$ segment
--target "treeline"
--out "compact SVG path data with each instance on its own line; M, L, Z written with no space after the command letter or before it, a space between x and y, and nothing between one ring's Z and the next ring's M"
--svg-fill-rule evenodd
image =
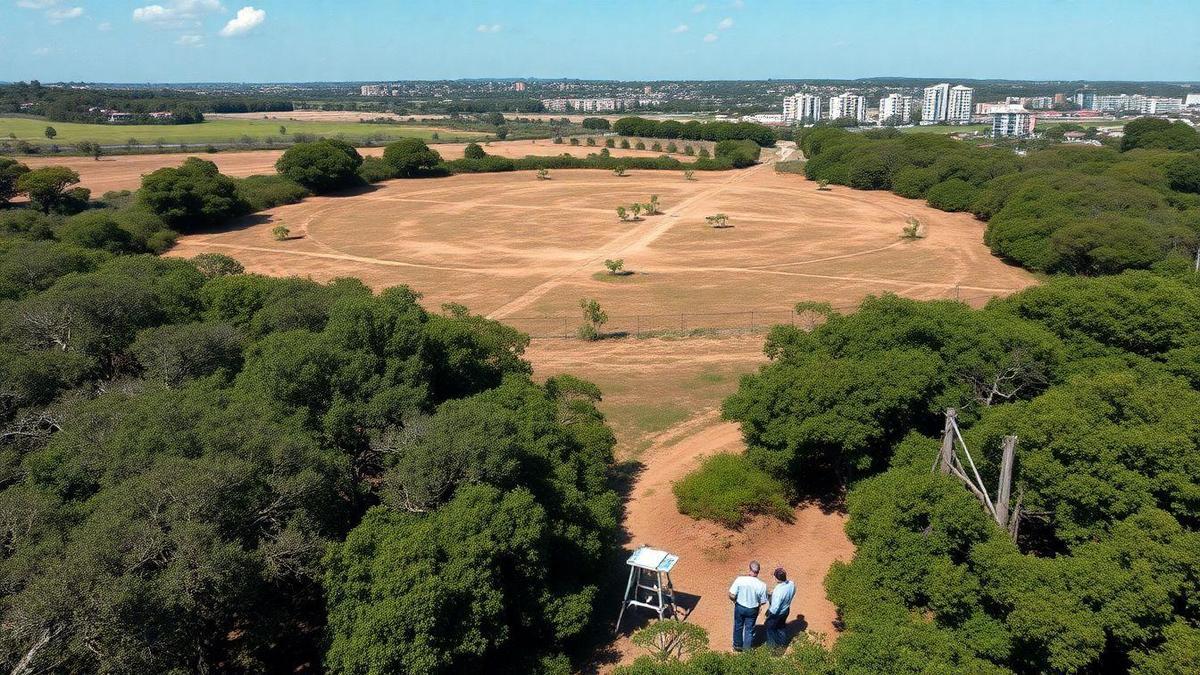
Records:
M1200 279L1190 271L1175 275L1132 271L1103 278L1058 278L976 310L951 301L913 301L890 296L868 298L854 314L842 315L814 303L799 308L819 325L810 331L790 326L774 327L765 345L771 364L743 380L738 392L724 404L724 416L741 423L753 465L790 483L796 497L827 496L849 486L847 532L857 549L852 562L835 564L826 578L827 595L838 606L846 629L824 655L802 640L786 659L701 657L688 664L659 666L646 659L624 673L1005 673L1194 673L1200 665L1200 445ZM995 498L1003 436L1018 436L1013 495L1023 513L1015 542L959 480L933 471L947 407L957 408L963 435L991 497Z
M68 205L42 194L28 207L0 211L0 538L0 663L8 670L79 672L289 671L450 673L477 670L565 673L595 627L597 584L616 549L620 500L608 486L614 439L596 407L597 388L567 375L536 385L522 356L528 337L454 305L430 313L405 286L374 293L358 280L313 281L244 274L236 260L214 253L184 261L137 254L167 247L176 233L216 225L240 214L362 181L363 158L342 142L326 140L292 147L278 162L279 175L232 179L197 157L145 176L141 190ZM418 175L437 166L438 157L419 141L390 146L381 162L395 175ZM72 176L55 174L60 184L68 191Z
M19 83L0 87L0 113L20 113L43 116L53 121L103 124L108 122L108 117L99 110L111 110L132 114L133 118L122 123L153 124L186 124L202 122L204 112L234 113L248 112L290 111L294 108L289 100L269 98L208 96L173 90L81 89L62 87L46 87L35 81L30 83ZM156 118L149 116L154 112L170 112L173 116Z
M1128 123L1120 151L1105 148L1060 146L1031 152L1024 158L1000 148L981 148L933 134L901 134L893 130L853 133L830 127L814 127L798 134L798 143L807 158L805 173L810 178L862 189L889 190L901 196L922 199L940 210L969 212L988 223L984 239L994 253L1033 271L1076 274L1112 274L1127 269L1144 269L1195 256L1200 235L1200 134L1185 124L1147 118Z
M767 126L746 122L701 122L694 120L686 122L671 120L660 121L636 117L626 117L618 120L612 124L612 130L623 136L634 136L654 138L720 141L729 140L751 140L763 147L773 146L777 139L775 131Z

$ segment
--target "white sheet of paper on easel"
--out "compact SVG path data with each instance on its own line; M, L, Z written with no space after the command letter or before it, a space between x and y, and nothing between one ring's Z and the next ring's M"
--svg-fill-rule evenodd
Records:
M644 569L660 572L669 572L678 560L678 556L664 551L644 546L634 551L627 560L627 564Z

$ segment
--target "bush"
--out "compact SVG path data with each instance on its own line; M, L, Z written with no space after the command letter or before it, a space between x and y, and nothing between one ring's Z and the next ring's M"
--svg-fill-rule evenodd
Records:
M192 157L185 160L180 167L159 169L143 177L141 189L138 193L138 202L164 221L169 227L181 231L217 224L248 212L250 207L239 193L237 183L231 178L220 173L213 162Z
M248 205L250 211L259 211L282 205L297 203L312 193L301 185L283 176L277 175L253 175L248 177L234 180L238 196Z
M683 123L673 120L659 121L636 117L627 117L618 120L612 126L613 130L623 136L635 136L655 138L716 141L731 140L750 140L763 147L773 146L777 140L774 130L764 125L742 122L737 123L720 121L703 123L696 121Z
M608 119L602 118L596 118L584 118L581 123L583 128L591 130L608 130L612 127Z
M436 151L432 150L421 139L402 139L387 146L382 157L395 171L397 176L402 178L415 177L431 170L441 162L441 157Z
M333 139L323 139L310 143L299 143L286 150L275 165L278 173L318 194L357 185L362 182L357 172L363 161L361 155L351 146L345 142Z
M18 193L17 186L18 178L22 175L31 171L27 166L7 157L0 156L0 207L5 204Z
M121 228L114 218L111 212L97 211L75 215L68 219L57 231L58 239L63 242L84 248L104 250L113 253L128 253L138 251L129 232Z
M746 140L725 140L717 143L714 149L714 157L727 159L732 162L734 168L744 168L757 163L761 149L756 143Z
M79 174L66 166L48 166L21 173L17 168L18 173L15 184L16 191L27 195L33 207L45 213L51 212L68 214L77 212L86 206L90 192L82 188L68 189L73 185L79 184ZM83 204L79 204L81 197Z
M934 185L927 191L926 198L930 206L945 211L970 211L978 193L978 188L959 178L954 178Z
M392 179L397 177L397 173L393 167L381 158L372 156L364 157L362 165L358 168L358 173L361 179L367 183L377 183L386 180Z
M464 148L464 157L467 159L481 159L487 156L487 154L483 148L479 144L471 142Z
M694 518L711 520L732 528L738 528L755 515L770 515L790 521L792 517L792 510L788 503L784 484L753 464L746 456L721 453L706 459L699 469L689 474L673 486L678 511Z

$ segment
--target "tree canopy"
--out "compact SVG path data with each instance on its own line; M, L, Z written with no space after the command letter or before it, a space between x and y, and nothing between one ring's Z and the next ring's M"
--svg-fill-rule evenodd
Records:
M363 162L361 155L350 144L334 139L321 139L317 141L296 144L286 150L276 163L276 170L283 176L317 193L327 192L357 185L360 181L358 171Z
M220 173L215 163L190 156L178 168L162 168L144 176L142 180L142 189L138 191L138 201L172 228L179 232L220 223L249 211L250 206L240 195L234 180Z

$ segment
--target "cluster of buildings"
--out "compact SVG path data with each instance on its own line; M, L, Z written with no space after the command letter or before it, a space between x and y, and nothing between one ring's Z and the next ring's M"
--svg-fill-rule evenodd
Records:
M89 107L88 112L94 115L104 117L107 122L112 123L127 123L135 121L135 114L133 113L98 107ZM169 120L174 118L174 113L169 111L157 111L144 115L152 120Z
M369 85L362 85L360 88L360 95L365 97L374 96L394 96L399 95L399 91L388 84L373 84Z
M641 107L649 107L661 105L662 99L654 97L622 98L601 97L599 98L564 98L542 99L541 102L545 111L550 112L581 112L585 113L596 112L614 112L628 110Z
M1184 99L1151 96L1119 94L1113 95L1102 95L1090 90L1078 90L1073 97L1073 101L1079 109L1113 113L1133 112L1149 115L1176 113L1182 112L1189 103Z
M866 97L852 92L845 92L824 99L814 94L800 93L784 98L781 123L794 124L849 118L857 120L860 124L868 122L868 107ZM924 88L920 103L921 124L968 124L972 120L974 89L961 85L952 86L947 82ZM876 120L878 124L902 125L911 123L918 104L914 97L898 93L890 93L879 100Z

